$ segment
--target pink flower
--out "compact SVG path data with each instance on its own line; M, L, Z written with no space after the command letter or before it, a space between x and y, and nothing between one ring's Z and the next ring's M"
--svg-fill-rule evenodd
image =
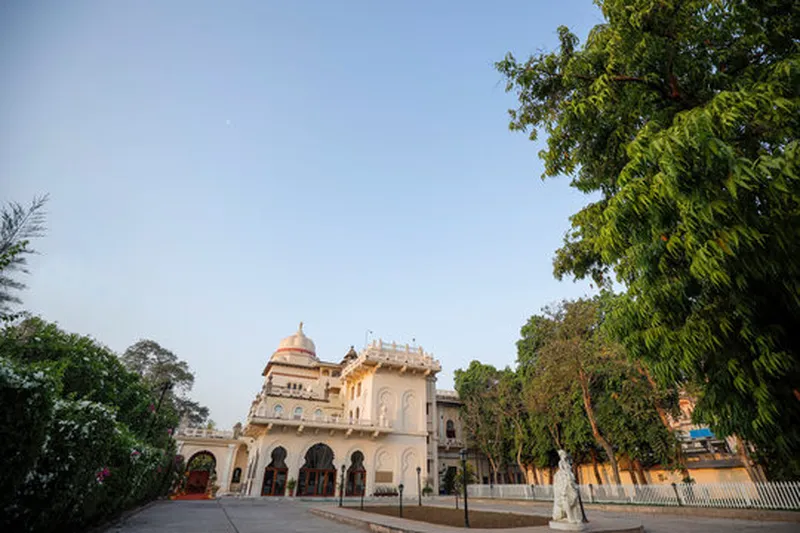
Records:
M140 453L139 451L134 449L131 453L131 457L136 457L140 455Z
M150 403L148 408L151 413L154 412L155 412L155 405L152 403Z
M110 476L110 471L108 467L104 467L103 469L99 471L96 475L96 480L98 484L102 484L106 477Z
M173 433L173 428L168 428L167 433L170 437Z

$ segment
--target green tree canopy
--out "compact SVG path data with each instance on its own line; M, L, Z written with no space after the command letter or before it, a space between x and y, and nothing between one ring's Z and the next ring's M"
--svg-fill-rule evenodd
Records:
M190 425L194 427L201 427L208 421L209 409L190 399L187 395L194 383L194 376L187 362L180 359L171 351L163 347L153 340L141 340L126 349L122 357L122 363L130 370L142 376L143 380L152 387L160 387L166 384L171 384L172 388L167 392L170 402L181 417L186 417Z
M721 435L739 434L784 464L800 456L800 356L800 340L795 331L800 321L800 75L800 11L792 0L606 0L599 3L606 21L594 27L583 46L567 28L559 28L560 49L518 61L510 54L496 65L519 100L519 107L511 112L511 129L548 134L547 147L540 154L545 164L544 176L570 175L572 186L597 198L571 217L572 227L554 261L556 276L590 277L606 286L612 271L626 291L613 310L609 325L634 358L648 361L656 378L665 384L688 381L700 389L695 417Z

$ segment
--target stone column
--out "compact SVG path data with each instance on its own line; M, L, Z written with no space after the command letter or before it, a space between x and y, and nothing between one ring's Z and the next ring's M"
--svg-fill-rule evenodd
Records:
M236 444L228 444L227 460L221 468L219 468L217 481L220 486L219 493L228 493L230 488L230 481L232 470L232 465L235 458L235 454L237 446Z
M438 496L439 492L439 461L438 454L440 433L439 424L440 423L438 411L438 406L436 396L436 377L431 375L428 379L429 388L432 399L431 413L432 419L431 445L432 453L432 462L431 471L427 474L432 478L433 486L433 494Z

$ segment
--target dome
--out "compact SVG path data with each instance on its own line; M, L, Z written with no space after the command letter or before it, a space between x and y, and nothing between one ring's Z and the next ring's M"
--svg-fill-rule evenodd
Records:
M300 322L298 330L295 334L285 338L281 341L277 350L276 353L287 352L300 352L316 358L316 350L314 342L303 333L303 323Z

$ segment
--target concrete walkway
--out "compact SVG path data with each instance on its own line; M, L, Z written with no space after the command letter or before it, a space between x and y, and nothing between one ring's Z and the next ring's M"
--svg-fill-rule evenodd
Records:
M108 533L255 533L261 532L340 533L358 531L354 526L340 523L313 515L310 511L312 507L327 507L336 508L335 504L311 503L282 499L224 499L213 501L160 501L127 519L123 524L109 528ZM641 523L648 533L688 533L692 532L725 533L740 533L763 532L787 533L799 531L797 523L718 519L599 511L591 511L588 516L590 521L594 518L599 522L618 520L628 523L632 521ZM475 502L469 508L547 515L547 507L539 505L524 506L498 502L488 504ZM455 531L450 528L441 528L442 531ZM536 528L544 532L548 528Z

